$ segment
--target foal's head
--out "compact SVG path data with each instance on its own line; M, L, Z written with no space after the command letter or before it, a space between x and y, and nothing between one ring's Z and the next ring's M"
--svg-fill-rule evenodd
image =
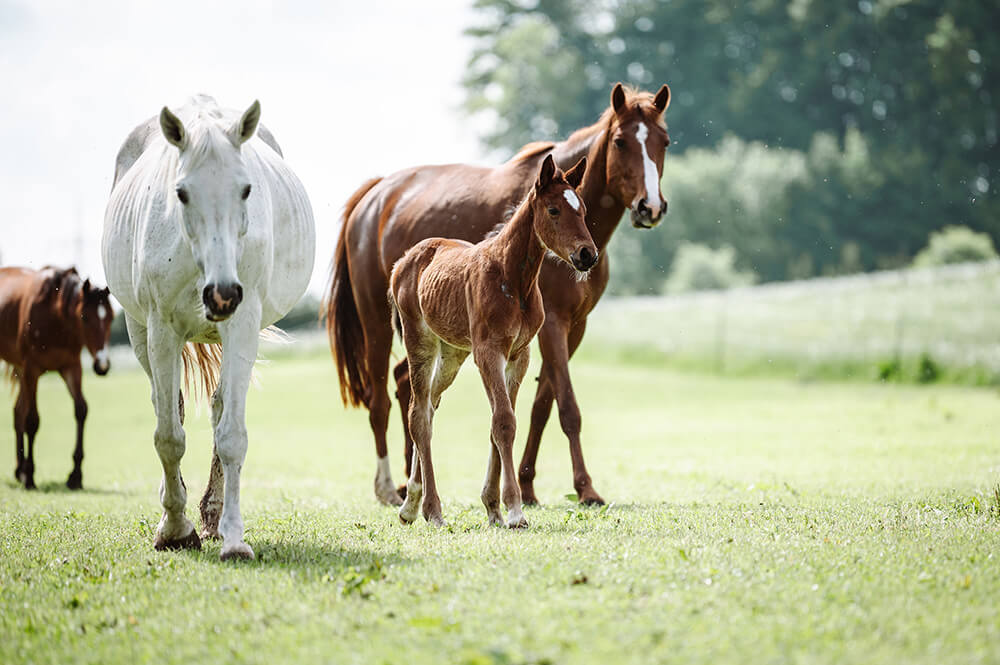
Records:
M182 232L189 245L205 283L202 295L206 318L212 321L223 321L233 314L243 298L243 288L237 273L239 240L248 230L247 201L251 194L251 184L241 153L241 145L253 136L260 118L260 105L256 100L237 122L227 129L220 128L211 118L203 118L189 129L165 106L160 115L160 125L166 140L180 151L175 187L175 194L183 216Z
M555 166L552 156L548 154L542 164L534 187L533 198L534 230L544 245L561 259L572 265L579 271L586 272L597 262L598 252L585 222L586 209L576 190L583 178L586 167L586 157L582 158L572 169L564 174Z
M82 285L79 299L76 305L76 315L80 318L84 343L94 360L93 369L96 374L103 376L110 370L108 351L112 322L114 316L109 297L109 288L94 288L88 279Z
M646 93L627 93L620 83L614 87L611 97L612 114L608 134L606 173L609 189L622 203L630 208L633 226L640 228L651 228L657 225L667 209L667 201L663 198L660 188L665 151L670 142L662 116L670 103L670 88L664 84L654 97Z

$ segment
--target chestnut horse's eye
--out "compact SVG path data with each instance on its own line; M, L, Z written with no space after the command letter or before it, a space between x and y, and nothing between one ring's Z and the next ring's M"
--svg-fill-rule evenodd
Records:
M189 197L187 191L182 187L177 187L176 194L181 203L186 205L189 201Z
M626 144L626 141L621 137L615 137L613 141L615 146L619 148L624 148Z
M554 206L549 206L547 209L548 214L553 217L555 217L559 216L560 212L559 208Z
M247 200L251 192L251 185L247 184L243 189L241 195L242 200Z

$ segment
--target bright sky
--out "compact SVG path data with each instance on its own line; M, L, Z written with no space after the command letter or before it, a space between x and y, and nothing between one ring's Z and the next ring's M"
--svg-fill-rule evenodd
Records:
M475 20L466 0L333 2L306 0L187 1L105 0L95 3L73 0L0 0L0 262L5 265L77 264L82 272L104 283L99 249L105 207L111 187L115 154L130 130L165 105L177 106L196 91L211 94L221 105L243 109L256 98L262 103L262 121L276 135L287 160L307 187L317 221L317 257L311 292L319 293L332 255L343 202L364 179L420 163L483 160L472 124L462 118L460 81L472 44L461 32Z

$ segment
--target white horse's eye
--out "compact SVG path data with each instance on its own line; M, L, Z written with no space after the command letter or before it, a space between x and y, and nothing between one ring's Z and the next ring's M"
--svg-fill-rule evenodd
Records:
M189 197L186 189L182 187L176 187L176 194L181 203L186 205L189 201Z
M251 192L251 185L247 184L243 189L241 195L242 200L247 200Z

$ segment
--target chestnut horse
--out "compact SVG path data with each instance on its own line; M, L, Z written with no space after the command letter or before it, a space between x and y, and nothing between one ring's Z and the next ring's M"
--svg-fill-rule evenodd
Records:
M398 513L405 524L413 522L423 493L422 512L428 523L443 524L433 470L430 445L433 414L470 351L482 377L492 411L490 459L481 497L492 525L504 524L499 508L501 468L503 476L503 501L509 512L507 527L527 527L513 461L515 426L514 403L530 357L529 345L543 323L544 311L537 278L548 251L576 270L560 267L571 275L588 271L598 260L597 249L584 222L585 209L574 189L583 179L586 157L564 176L555 166L550 154L543 160L536 183L509 222L495 234L476 245L460 240L433 237L416 244L395 264L390 278L391 300L407 353L412 394L407 418L416 449L405 500Z
M61 269L46 267L39 271L26 268L0 268L0 360L7 362L10 376L19 388L14 413L16 461L15 477L28 489L34 489L34 441L40 423L37 407L37 387L40 376L49 371L59 371L73 400L77 428L72 470L66 482L67 488L82 489L83 431L88 409L82 390L81 350L85 346L93 358L93 370L101 377L109 372L108 344L113 316L107 288L99 289L92 286L89 280L81 280L75 268ZM23 448L27 437L27 454Z
M493 169L462 164L416 167L365 182L347 201L323 309L345 404L368 407L378 459L374 493L384 503L396 505L402 503L391 480L386 441L390 402L386 386L393 333L385 294L392 265L413 245L428 237L446 237L478 242L528 192L543 158L549 155L564 169L586 155L589 165L579 192L587 209L587 226L602 256L583 282L561 265L544 262L538 279L546 318L538 336L543 361L519 478L524 503L537 503L533 485L535 461L542 432L556 399L562 428L569 440L575 488L582 504L604 503L592 484L584 462L580 439L581 417L569 376L568 361L583 337L587 317L603 293L610 275L605 249L626 208L630 208L633 226L652 229L668 207L659 190L664 154L669 141L663 120L671 95L665 84L656 95L628 90L618 83L611 93L611 105L594 125L575 131L564 143L530 143L506 163ZM410 392L405 367L397 367L398 393L405 400ZM403 403L404 424L408 409Z

